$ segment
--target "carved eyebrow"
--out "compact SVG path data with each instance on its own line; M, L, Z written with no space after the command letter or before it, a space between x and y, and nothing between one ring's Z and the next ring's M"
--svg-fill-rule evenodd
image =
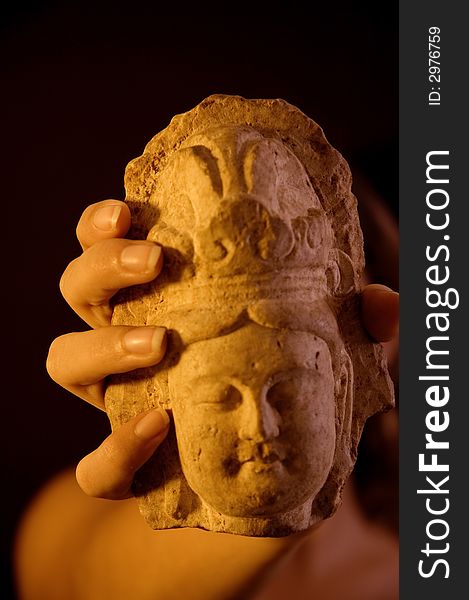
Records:
M192 379L192 382L200 386L216 384L217 389L221 389L239 385L250 387L245 378L239 375L226 375L222 373L201 374ZM266 385L270 387L281 381L294 378L302 374L317 375L317 371L313 366L309 367L297 364L292 364L284 368L280 368L271 373L267 373L263 379L262 385Z
M283 369L272 375L269 382L271 388L272 387L282 381L289 380L304 374L316 376L317 370L313 366L309 366L301 365L297 364L285 369Z

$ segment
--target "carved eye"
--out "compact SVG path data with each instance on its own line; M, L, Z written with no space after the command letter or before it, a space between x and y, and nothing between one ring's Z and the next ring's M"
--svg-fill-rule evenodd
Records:
M208 390L206 397L200 404L209 405L223 411L232 411L239 407L242 402L242 396L240 391L235 386L229 385L219 389Z
M237 408L241 404L242 400L242 396L240 391L234 386L231 385L225 388L220 398L220 402L224 409L225 410L233 410Z
M289 378L280 381L274 384L267 392L267 401L280 412L286 410L295 405L298 399L301 398L301 386L293 379Z
M302 409L310 405L318 392L318 381L314 372L309 369L298 368L288 372L283 373L284 378L277 381L271 386L266 395L267 402L281 414L285 415L287 413Z

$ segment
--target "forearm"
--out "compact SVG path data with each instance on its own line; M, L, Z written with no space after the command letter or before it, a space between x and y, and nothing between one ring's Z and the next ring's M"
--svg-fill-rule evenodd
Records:
M117 567L115 574L116 591L130 584L129 593L133 591L133 598L141 598L135 594L137 580L141 597L172 599L188 598L205 600L237 597L263 575L290 547L290 542L286 540L258 539L187 529L153 532L147 526L128 503L121 515L115 513L107 522L103 522L89 549L86 563L90 570L96 570L97 564L108 573ZM103 561L106 550L112 550ZM122 597L130 597L124 593Z
M71 476L67 479L45 491L36 508L32 508L19 545L19 577L23 591L22 600L34 600L72 597L82 600L111 597L116 600L132 598L136 600L178 600L185 597L194 600L221 600L247 596L247 591L253 588L295 544L298 538L262 539L215 533L192 529L153 531L148 527L139 513L134 501L110 502L85 497Z

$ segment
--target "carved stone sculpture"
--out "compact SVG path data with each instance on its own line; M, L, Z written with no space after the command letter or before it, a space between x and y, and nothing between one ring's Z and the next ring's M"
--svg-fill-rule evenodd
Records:
M152 528L195 527L254 536L279 536L302 530L331 515L340 503L340 492L355 462L357 445L366 418L393 405L393 393L381 347L370 340L360 324L357 295L364 264L362 238L348 165L326 140L320 127L296 108L282 100L247 100L240 97L218 95L209 97L191 111L173 118L169 126L148 143L142 156L132 161L125 170L126 198L133 216L132 238L153 240L163 246L165 263L162 274L150 284L123 291L115 301L113 324L166 326L169 332L167 356L159 366L112 377L106 393L106 409L115 428L143 410L160 405L171 411L173 422L168 438L136 476L134 490L142 513Z

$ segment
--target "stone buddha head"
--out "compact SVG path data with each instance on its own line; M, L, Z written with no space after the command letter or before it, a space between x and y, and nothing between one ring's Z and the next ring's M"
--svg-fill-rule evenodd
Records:
M358 294L364 262L362 238L349 169L343 158L327 142L320 127L293 106L281 100L246 100L237 96L211 96L189 112L174 117L169 126L150 141L142 156L131 162L126 169L126 199L133 215L132 237L150 239L163 245L165 264L162 274L153 283L122 291L115 301L113 323L131 325L159 325L169 328L167 357L158 366L112 377L106 393L106 407L113 427L146 409L160 405L171 411L173 424L167 439L137 475L133 486L142 513L152 528L192 527L257 536L282 536L308 527L332 514L339 504L341 490L353 466L361 431L368 416L392 406L393 394L381 347L373 343L361 327L358 310Z

